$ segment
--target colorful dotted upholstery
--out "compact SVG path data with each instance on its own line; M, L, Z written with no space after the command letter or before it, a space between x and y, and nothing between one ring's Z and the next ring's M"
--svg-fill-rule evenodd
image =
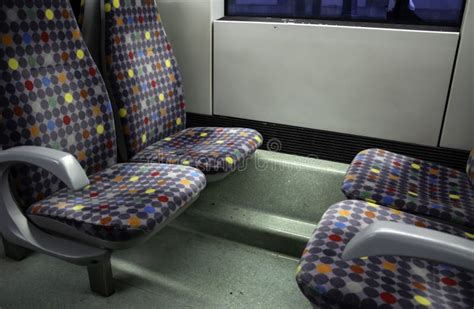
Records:
M439 219L474 228L474 187L471 186L465 173L433 163L408 157L379 149L370 149L363 151L356 156L351 164L345 177L342 190L349 199L363 200L417 214L428 216Z
M0 144L3 149L23 145L32 145L49 147L71 153L77 158L88 174L99 171L115 163L116 159L115 133L111 105L103 81L82 39L74 16L68 1L17 1L10 0L0 2L0 69L2 76L0 80ZM15 170L15 180L20 195L27 205L46 197L61 188L59 180L50 174L38 168L23 166Z
M166 138L148 147L132 158L133 162L157 162L187 165L198 168L202 171L210 174L215 173L232 171L238 166L260 146L263 140L259 133L251 129L235 128L188 128L172 136Z
M470 155L468 159L468 163L466 168L466 172L468 176L471 186L474 186L474 149L472 149L470 153Z
M261 145L262 139L260 134L254 130L245 129L209 128L192 128L184 131L186 118L184 96L181 77L173 51L167 37L154 1L150 0L105 0L105 45L106 73L110 83L113 95L122 124L128 156L134 161L145 162L182 163L199 168L206 172L228 171L252 153Z
M105 0L105 22L106 26L105 45L106 73L111 85L112 93L121 119L128 151L130 156L168 136L176 133L185 128L186 114L181 78L171 46L168 40L155 4L153 0Z
M152 231L169 219L174 213L196 197L205 185L205 176L198 170L190 167L154 164L129 164L117 165L115 132L111 105L102 79L82 39L68 0L0 1L0 74L0 144L3 149L24 145L32 145L52 148L73 154L85 170L91 181L91 185L80 191L62 190L60 180L43 170L29 166L14 168L16 188L28 208L27 213L31 218L46 217L69 225L89 235L112 241L131 239Z
M392 221L436 230L474 240L474 236L447 225L385 207L361 201L342 201L330 207L323 216L317 228L312 235L300 261L297 271L297 281L301 290L315 308L445 308L474 308L474 273L453 266L416 258L393 256L375 256L345 261L341 257L345 246L357 233L373 223L380 221Z
M57 192L48 198L32 205L27 212L30 218L41 216L65 223L89 235L110 241L126 241L152 232L156 229L181 208L190 203L206 185L206 178L199 170L178 165L146 164L119 164L90 177L91 184L83 190L73 191L66 189Z

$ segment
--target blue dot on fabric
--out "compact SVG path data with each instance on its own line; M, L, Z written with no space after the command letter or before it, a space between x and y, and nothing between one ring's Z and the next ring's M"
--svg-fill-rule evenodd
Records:
M336 222L335 225L337 228L342 229L346 228L346 224L345 224L341 222Z
M50 79L47 77L43 77L42 82L44 86L48 87L51 83Z
M54 121L50 120L47 125L49 130L54 130L55 126L55 125Z
M26 44L30 44L32 40L31 37L28 33L24 33L23 36L23 42Z
M155 208L151 206L147 206L144 208L145 212L146 212L150 214L155 213Z
M387 196L386 195L383 199L383 203L386 205L392 205L393 201L394 203L394 198Z

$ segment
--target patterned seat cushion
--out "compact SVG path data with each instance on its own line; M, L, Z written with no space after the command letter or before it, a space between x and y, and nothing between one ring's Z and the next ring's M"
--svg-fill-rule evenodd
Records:
M262 142L262 136L256 131L251 129L237 128L222 128L203 127L199 128L190 128L182 131L150 146L132 158L133 162L152 162L187 165L197 168L207 173L228 172L233 170L238 166L258 148Z
M355 157L346 174L342 189L346 196L350 199L363 200L395 208L412 213L429 216L469 227L474 227L474 189L470 184L468 178L465 173L433 163L408 157L379 149L369 149L361 152Z
M123 131L128 157L140 162L152 162L185 163L199 168L207 172L229 171L244 158L254 152L257 147L261 145L261 137L255 130L216 128L196 128L184 130L186 126L185 100L181 76L176 59L162 23L155 1L145 0L131 0L127 1L105 0L105 72L109 81L113 100L116 104Z
M196 197L206 184L205 176L197 169L176 165L148 164L117 164L110 168L90 176L91 184L83 190L73 191L66 189L62 189L46 199L32 205L27 211L28 216L34 221L36 216L43 216L64 223L92 236L109 241L127 241L151 233L161 225L168 221L171 216Z
M297 270L297 281L301 290L316 308L454 308L474 308L474 273L448 265L410 257L386 256L375 256L345 261L341 257L345 246L357 233L376 221L392 221L437 230L474 240L474 234L469 234L445 224L439 223L393 209L361 201L352 200L341 202L330 207L323 217L305 249Z

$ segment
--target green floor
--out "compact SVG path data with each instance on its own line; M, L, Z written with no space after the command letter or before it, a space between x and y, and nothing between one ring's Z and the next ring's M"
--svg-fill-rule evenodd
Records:
M148 242L139 247L114 253L112 262L117 293L107 299L89 293L86 269L43 255L35 254L20 262L0 258L0 308L69 308L73 307L88 308L110 307L125 308L310 308L309 304L299 291L294 279L297 262L307 240L323 212L330 204L344 199L340 187L347 165L275 153L259 151L243 170L233 174L221 182L210 184L195 204L169 226Z

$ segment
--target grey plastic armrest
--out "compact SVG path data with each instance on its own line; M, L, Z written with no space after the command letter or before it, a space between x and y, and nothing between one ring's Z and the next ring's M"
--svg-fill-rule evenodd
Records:
M357 234L347 245L343 253L342 258L347 261L352 259L369 256L404 256L420 258L461 267L474 272L474 241L445 233L429 229L401 223L389 222L378 222L368 226L368 227Z
M90 183L88 178L84 170L74 156L68 153L44 147L30 146L21 146L2 151L0 151L0 166L6 164L11 165L15 163L28 163L42 168L53 174L66 184L71 190L78 190L83 188Z

